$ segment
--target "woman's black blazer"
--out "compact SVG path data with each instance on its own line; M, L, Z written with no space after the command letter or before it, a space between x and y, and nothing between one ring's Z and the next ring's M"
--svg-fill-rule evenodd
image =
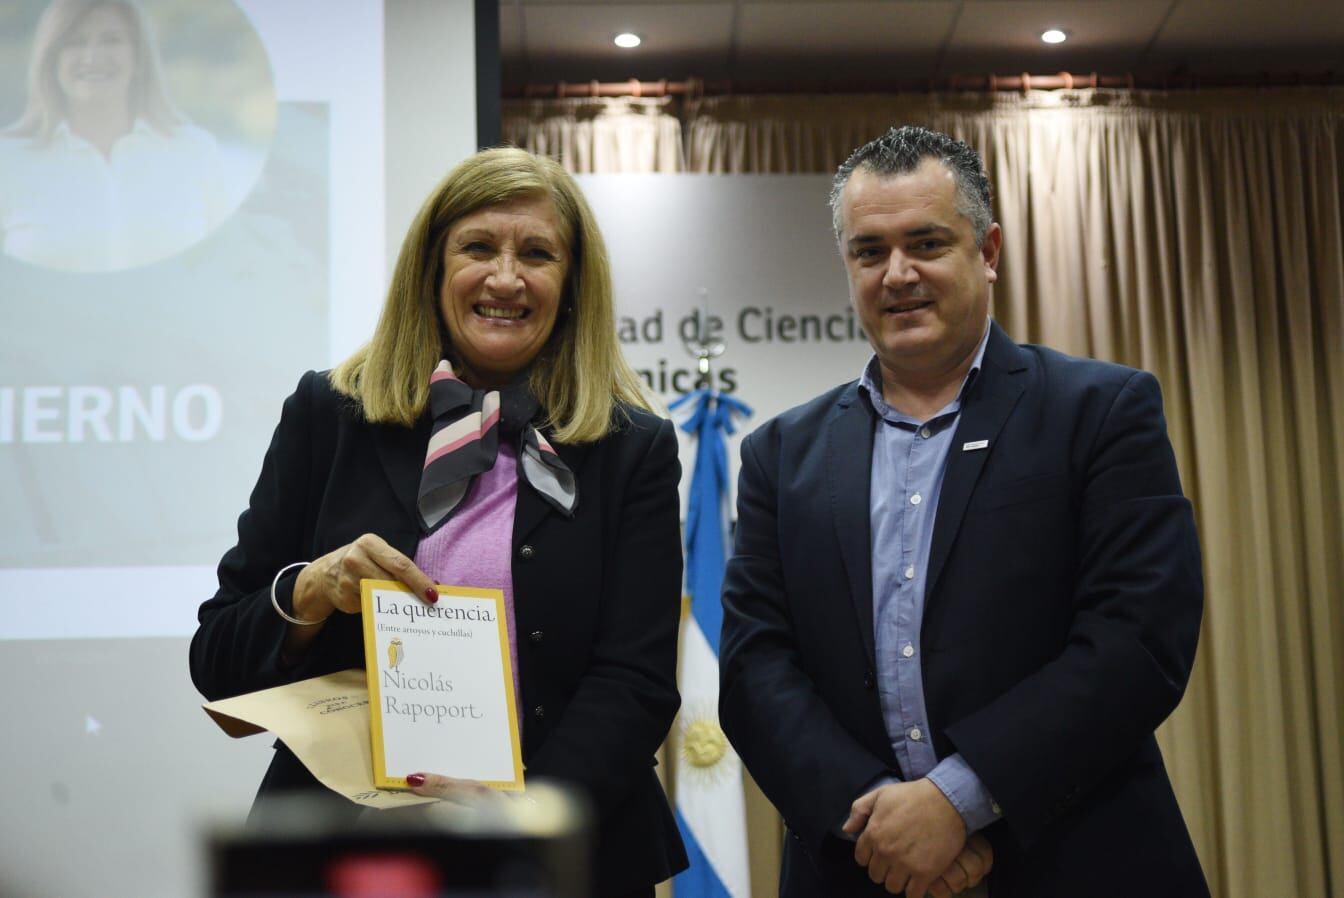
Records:
M675 674L681 583L677 444L671 423L639 409L621 408L616 432L592 444L554 446L578 479L578 506L571 520L556 511L524 484L520 484L513 537L513 575L526 778L550 777L579 787L593 803L598 822L596 884L600 894L620 894L666 879L687 865L685 850L652 766L679 705ZM312 560L371 531L410 556L421 538L414 505L430 426L426 418L413 428L367 423L356 403L334 391L324 374L308 372L286 402L248 506L238 521L238 542L220 560L218 593L202 605L190 652L192 678L202 694L214 700L365 664L359 616L335 614L299 663L287 667L279 654L286 626L270 605L269 587L276 572L291 562ZM258 795L286 789L322 789L287 749L281 743ZM289 611L295 574L282 578L276 595Z

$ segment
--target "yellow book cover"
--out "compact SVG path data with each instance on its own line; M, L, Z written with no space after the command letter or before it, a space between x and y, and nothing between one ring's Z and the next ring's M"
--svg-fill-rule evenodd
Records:
M398 581L363 580L361 592L374 780L378 788L407 789L406 775L419 771L478 781L501 790L521 790L524 786L516 702L502 591L438 584L439 602L429 606Z

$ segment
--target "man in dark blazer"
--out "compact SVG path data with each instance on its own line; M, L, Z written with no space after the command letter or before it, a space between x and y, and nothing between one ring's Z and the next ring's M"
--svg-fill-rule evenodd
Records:
M831 201L853 305L876 352L860 380L837 388L764 424L743 443L735 550L724 583L720 716L735 748L788 825L780 892L787 896L951 893L974 878L956 858L977 831L993 846L990 895L1073 898L1209 894L1153 735L1183 694L1194 657L1202 605L1200 556L1190 503L1182 494L1156 380L1148 373L1012 342L987 314L1003 234L990 217L989 182L973 149L942 134L907 126L860 148L840 169Z

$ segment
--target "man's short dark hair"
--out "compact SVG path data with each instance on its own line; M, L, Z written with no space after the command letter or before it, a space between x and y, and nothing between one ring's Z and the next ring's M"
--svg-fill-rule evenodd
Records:
M903 126L889 129L886 133L855 150L837 170L830 195L834 232L838 242L842 229L840 200L845 186L853 173L860 169L884 176L907 174L917 169L928 158L938 159L954 176L957 192L957 210L971 222L977 246L981 245L992 221L991 200L991 187L979 154L969 145L946 134L916 126Z

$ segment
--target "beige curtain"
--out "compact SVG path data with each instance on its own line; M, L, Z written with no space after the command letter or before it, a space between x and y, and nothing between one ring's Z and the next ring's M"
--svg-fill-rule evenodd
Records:
M1214 894L1231 898L1344 896L1344 414L1344 90L1315 88L1167 93L1080 91L991 96L714 98L686 110L687 169L698 172L829 172L856 146L897 122L924 123L967 140L985 155L1005 240L994 313L1013 337L1150 369L1163 383L1169 427L1187 491L1195 504L1205 556L1207 603L1199 653L1186 698L1158 736ZM779 824L755 803L752 810L754 894L773 894Z
M594 99L531 100L504 101L501 113L501 131L504 142L558 158L572 173L669 173L683 170L681 123L673 110L673 99L598 98Z

